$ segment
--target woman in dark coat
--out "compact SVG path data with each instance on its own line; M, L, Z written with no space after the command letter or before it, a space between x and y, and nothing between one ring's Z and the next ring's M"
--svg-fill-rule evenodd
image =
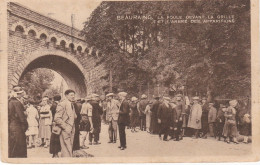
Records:
M208 120L209 106L207 102L206 103L206 98L203 98L202 101L202 110L201 123L202 127L201 131L202 135L202 138L207 138L208 128L209 130L208 125Z
M23 88L16 86L18 87L14 87L13 92L14 96L13 96L9 99L8 106L8 154L9 158L26 158L27 156L27 150L26 137L25 133L28 128L28 125L25 114L25 110L21 100L24 93L22 89Z
M154 134L158 134L159 132L159 128L157 115L159 106L160 104L160 100L159 102L160 97L159 96L155 96L154 98L155 100L152 105L151 108L151 113L152 111L151 118L151 126L150 130L151 128L151 133Z
M61 151L61 147L60 142L59 135L53 133L51 134L50 143L50 154L53 154L53 157L58 157L58 151L59 153ZM53 120L56 112L56 109L58 104L61 99L61 96L59 95L55 96L54 97L54 101L50 109L52 113L53 118Z
M131 100L132 102L130 104L131 113L130 114L130 125L132 129L131 128L131 132L137 132L135 129L138 124L139 112L138 114L137 104L137 100L139 100L135 97L132 97Z

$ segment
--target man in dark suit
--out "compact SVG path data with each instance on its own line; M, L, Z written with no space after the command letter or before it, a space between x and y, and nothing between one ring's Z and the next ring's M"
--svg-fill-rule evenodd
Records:
M159 96L155 96L154 98L155 100L152 105L151 110L152 114L151 115L151 133L154 134L158 134L159 130L159 129L157 114L160 103L159 99L161 98Z
M170 129L171 128L172 128L174 123L173 120L173 112L171 107L169 103L171 99L168 97L164 97L163 99L163 103L161 104L160 105L158 109L158 115L157 113L158 118L158 122L160 125L160 127L159 136L161 140L161 135L164 134L163 140L166 141L168 141L168 137Z
M91 97L91 101L89 102L91 105L93 109L92 110L92 119L93 127L93 131L90 131L89 136L89 144L92 145L92 141L94 137L94 145L97 145L102 144L98 141L100 140L99 137L101 130L101 116L103 113L102 107L99 104L99 95L95 94L92 94Z
M129 123L129 118L130 120L129 114L130 108L129 104L126 99L127 93L125 92L122 92L118 93L119 98L121 105L120 103L119 113L118 122L119 132L120 140L120 144L119 148L122 150L126 149L126 139L125 128Z

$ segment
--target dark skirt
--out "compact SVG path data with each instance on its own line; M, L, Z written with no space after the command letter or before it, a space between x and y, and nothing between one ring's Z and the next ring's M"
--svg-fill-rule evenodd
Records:
M157 115L156 115L152 113L151 116L151 128L150 129L153 134L158 134L159 132L159 127Z
M61 151L60 139L60 135L58 135L53 133L51 134L50 143L50 152L49 150L50 154L56 154Z
M241 125L241 129L239 133L240 133L240 135L246 136L250 136L251 134L251 123L244 123Z
M135 127L138 126L138 120L139 116L136 112L136 114L132 114L130 117L131 122L130 125L131 127Z

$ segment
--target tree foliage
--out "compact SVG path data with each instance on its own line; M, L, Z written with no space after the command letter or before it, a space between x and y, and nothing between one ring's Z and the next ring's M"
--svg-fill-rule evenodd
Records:
M117 88L121 88L134 94L144 92L148 88L138 88L148 83L168 87L173 84L178 87L185 86L187 92L191 95L207 95L210 100L213 97L245 97L250 95L250 0L244 0L228 1L220 0L211 0L207 1L178 1L128 2L102 2L93 12L90 17L86 22L83 30L87 43L92 46L101 51L103 55L99 60L104 61L108 70L112 70L113 76L113 86ZM169 15L193 16L195 15L214 16L215 18L219 15L235 15L235 23L221 23L215 24L211 23L191 24L158 23L159 15L165 18ZM125 16L132 15L150 16L154 19L140 20L117 20L118 16Z
M20 84L24 89L29 96L34 99L37 100L45 95L50 96L50 92L51 94L55 93L56 90L51 88L51 83L54 79L54 73L49 69L42 68L38 68L27 73L23 76L20 82Z

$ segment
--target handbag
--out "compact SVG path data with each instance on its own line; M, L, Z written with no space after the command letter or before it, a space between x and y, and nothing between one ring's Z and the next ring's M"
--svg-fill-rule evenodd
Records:
M52 133L57 134L55 135L60 135L61 133L61 128L60 127L56 125L56 124L55 122L52 129Z

